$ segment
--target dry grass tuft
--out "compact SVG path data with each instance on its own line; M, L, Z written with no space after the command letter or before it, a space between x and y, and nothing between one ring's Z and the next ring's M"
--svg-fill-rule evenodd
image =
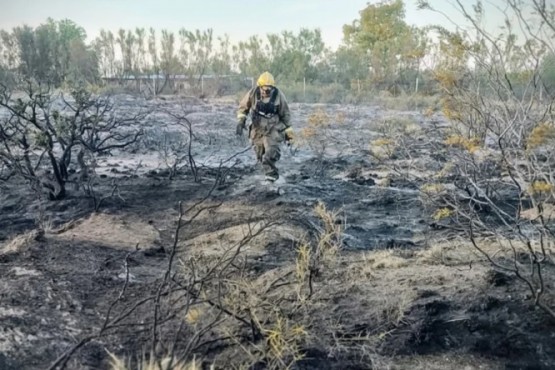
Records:
M45 232L41 229L37 229L31 231L27 233L22 234L15 237L4 245L2 247L0 244L0 254L7 253L17 252L22 250L29 246L34 242L43 240Z
M409 260L406 259L399 256L395 255L395 251L391 250L380 250L382 251L377 251L368 256L367 260L370 265L372 269L393 269L405 267L409 265Z
M130 361L125 361L108 351L107 351L110 358L110 369L113 370L200 370L203 368L201 363L195 359L188 363L177 362L169 356L160 360L156 360L152 355L149 360L143 359L138 363L136 367L131 367ZM209 368L213 369L213 365Z

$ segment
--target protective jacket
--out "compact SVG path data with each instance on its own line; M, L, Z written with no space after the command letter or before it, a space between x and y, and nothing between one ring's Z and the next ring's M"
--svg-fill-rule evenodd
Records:
M290 127L290 111L287 100L282 92L278 88L274 87L269 97L262 97L261 91L260 87L255 87L244 96L239 105L239 109L237 113L237 117L239 121L246 119L250 113L251 119L251 124L255 126L270 127L275 127L278 131L282 131Z

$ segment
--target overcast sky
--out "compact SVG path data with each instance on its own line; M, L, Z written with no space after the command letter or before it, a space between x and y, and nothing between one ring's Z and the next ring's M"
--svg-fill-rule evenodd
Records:
M286 30L297 32L300 28L320 29L326 44L334 49L342 41L342 26L350 23L359 17L359 12L369 3L377 3L373 0L180 0L0 0L0 28L8 29L25 24L34 27L51 17L57 20L69 18L85 29L90 40L96 37L101 29L105 29L115 31L120 28L131 29L138 27L152 27L157 30L166 29L177 31L181 28L191 30L212 28L216 36L229 35L232 41L244 40L249 36L257 34L262 36L268 33L276 33ZM449 25L448 21L436 13L416 9L416 0L405 0L407 23L419 26L437 24ZM462 18L446 0L430 0L430 2L449 15L455 22L462 22ZM492 13L487 20L490 24L499 24L499 18ZM463 0L464 3L473 4L472 0ZM498 3L505 0L485 0Z

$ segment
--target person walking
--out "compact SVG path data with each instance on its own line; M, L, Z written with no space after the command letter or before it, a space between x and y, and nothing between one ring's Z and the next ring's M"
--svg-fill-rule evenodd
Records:
M265 72L258 77L257 86L251 89L240 102L237 114L237 123L236 134L242 137L244 130L248 130L248 135L254 150L258 162L262 164L266 180L273 182L279 179L279 171L276 165L282 155L280 145L284 142L291 145L293 141L293 130L290 123L291 117L290 111L286 97L275 85L275 80L271 73ZM247 128L247 119L250 114L251 121Z

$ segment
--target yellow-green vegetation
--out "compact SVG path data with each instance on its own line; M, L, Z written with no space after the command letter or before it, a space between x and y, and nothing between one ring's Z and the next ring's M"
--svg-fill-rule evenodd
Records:
M321 263L330 263L334 261L340 251L342 243L342 237L344 226L338 219L341 211L337 211L333 212L328 210L323 202L319 201L314 210L316 215L319 217L324 227L323 231L320 235L317 244L317 249L318 257Z
M420 131L420 126L416 122L414 118L410 116L405 116L395 115L397 116L388 117L384 118L382 122L378 126L378 131L389 134L389 136L401 134L411 134L416 133Z
M309 140L317 136L320 131L330 126L331 122L330 116L322 109L318 109L309 115L307 122L307 126L301 130L301 137L305 139L305 140Z
M430 183L432 184L426 184L422 186L420 190L424 193L431 195L439 194L445 190L445 186L442 184L434 183Z
M438 204L442 204L441 200L442 196L446 195L447 191L445 185L438 183L428 183L430 184L425 184L420 187L420 195L419 199L423 207L429 211L427 212L437 212Z
M310 244L306 243L302 243L299 247L297 251L297 256L295 262L295 271L297 290L297 295L299 300L305 300L304 288L310 278L311 270L312 252L312 248Z
M347 120L346 114L342 111L338 111L335 115L335 122L338 124L342 124L346 123L346 118Z
M527 149L535 149L547 145L551 144L555 138L555 125L551 122L542 122L533 129L528 137L527 142Z
M291 358L291 363L294 363L300 360L304 357L300 350L299 344L306 338L308 334L304 327L301 325L294 323L278 314L273 325L269 328L263 330L266 338L266 343L271 357L276 359Z
M444 87L448 89L455 87L455 86L458 81L458 77L455 71L445 68L441 67L435 70L434 71L434 78Z
M447 97L441 99L440 103L442 112L446 118L452 121L460 121L463 117L461 104L452 98Z
M432 218L437 221L451 217L454 213L454 211L448 208L444 207L444 208L437 209L433 215Z
M372 269L394 269L408 266L410 261L405 258L398 256L395 251L389 250L383 250L381 251L377 251L368 256L366 260L370 265Z
M417 135L420 131L420 126L416 123L412 117L395 116L385 118L377 125L377 129L381 136L374 140L370 144L370 150L375 157L381 160L392 158L395 153L406 138Z
M446 162L443 166L441 170L437 172L434 176L434 178L442 178L449 175L453 170L455 168L455 164L452 162Z
M528 193L531 194L535 194L548 193L552 192L554 188L553 184L550 183L545 181L536 181L532 182L528 189Z
M424 117L428 118L428 119L432 117L435 113L436 111L434 107L427 107L423 112Z
M185 317L185 321L190 325L194 325L199 321L202 316L202 311L200 308L194 307L189 309Z
M171 357L165 357L161 359L156 359L156 357L151 355L149 360L143 359L134 367L117 356L110 352L108 352L110 359L110 370L202 370L202 362L194 359L189 363L180 362Z
M393 155L396 146L394 141L390 139L384 138L380 138L371 142L370 149L372 153L376 158L381 159L385 159L389 158Z
M306 126L300 131L299 140L299 144L307 146L318 152L322 156L330 140L332 139L328 129L338 120L328 114L324 109L318 108L309 115ZM344 121L345 117L337 117Z
M38 130L34 132L34 146L41 149L48 148L48 137L45 132L39 131Z
M445 145L455 147L462 148L466 150L470 153L474 153L481 148L481 143L479 139L475 137L467 138L460 135L451 135L444 141Z

